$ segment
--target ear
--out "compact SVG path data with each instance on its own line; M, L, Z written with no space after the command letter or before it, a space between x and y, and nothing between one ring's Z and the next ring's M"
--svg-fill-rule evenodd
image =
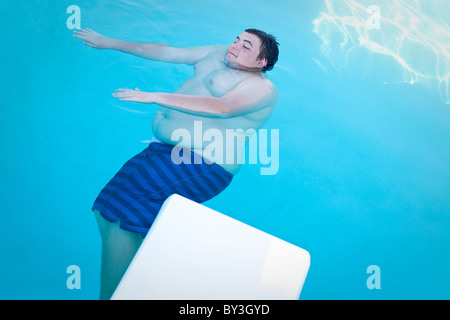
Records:
M267 64L268 62L266 58L261 58L263 59L258 60L257 65L258 68L264 68Z

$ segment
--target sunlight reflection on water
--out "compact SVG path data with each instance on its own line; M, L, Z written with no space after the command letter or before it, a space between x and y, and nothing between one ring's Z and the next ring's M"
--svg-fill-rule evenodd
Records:
M448 2L444 0L377 0L325 0L325 8L313 22L313 30L321 40L321 51L331 66L338 70L343 70L356 64L364 70L363 74L373 76L373 72L379 72L380 68L385 70L381 80L385 83L406 82L411 84L427 81L437 85L442 99L446 104L450 104L449 90L450 60L450 32L445 15L448 10ZM321 63L316 59L316 63Z

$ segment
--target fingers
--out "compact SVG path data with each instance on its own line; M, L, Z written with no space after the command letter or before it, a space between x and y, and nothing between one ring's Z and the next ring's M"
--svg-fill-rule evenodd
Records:
M92 31L94 30L88 28L84 29L80 28L82 29L78 29L74 30L74 34L73 36L81 39L86 40L86 38L96 32Z
M112 94L113 97L118 98L123 98L120 100L123 100L132 96L134 92L134 90L128 89L117 89L115 93Z
M145 95L145 93L140 91L137 87L135 90L128 89L124 89L120 88L122 89L118 89L111 95L115 98L119 98L122 101L146 102L147 102L147 100L144 95Z
M129 94L128 93L118 92L119 93L114 93L111 95L115 98L125 98L129 96Z
M84 28L79 28L81 29L75 29L74 32L77 33L86 33L95 32L92 29L88 28L82 29Z
M80 30L74 30L73 38L74 37L79 38L83 40L86 40L86 37L89 35L82 29L78 29Z
M85 29L76 29L75 28L74 33L80 35L85 35L87 33Z

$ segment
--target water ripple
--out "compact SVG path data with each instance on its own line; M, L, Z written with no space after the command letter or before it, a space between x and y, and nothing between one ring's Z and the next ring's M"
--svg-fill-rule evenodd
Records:
M332 66L339 70L343 70L349 66L349 62L356 63L354 58L361 58L361 62L367 59L377 59L373 56L383 56L391 59L376 60L396 65L391 71L392 65L373 64L371 72L377 71L381 67L391 74L384 80L386 84L396 77L401 81L413 84L417 82L436 82L442 99L446 104L450 104L449 84L450 68L450 30L445 15L449 8L447 0L326 0L325 8L313 22L313 30L321 40L321 51Z

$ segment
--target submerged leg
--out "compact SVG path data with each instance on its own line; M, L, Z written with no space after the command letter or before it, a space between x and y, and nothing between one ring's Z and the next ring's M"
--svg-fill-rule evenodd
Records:
M100 299L105 300L110 299L125 272L142 242L142 237L140 234L134 233L121 229L119 225L119 221L112 223L103 218L98 211L94 210L102 239L101 275L101 284Z

